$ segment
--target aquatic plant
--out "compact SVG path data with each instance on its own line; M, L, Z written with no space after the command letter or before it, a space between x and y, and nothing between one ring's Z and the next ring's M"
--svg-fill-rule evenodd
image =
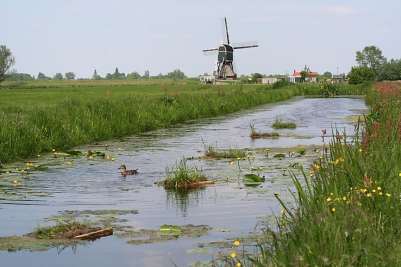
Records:
M69 222L61 222L53 226L41 227L37 228L34 232L29 235L39 239L69 239L86 232L90 230L94 230L96 228L92 228L87 224L75 221Z
M209 145L207 147L206 145L205 156L207 157L217 159L228 159L245 158L247 155L245 150L237 149L232 148L224 150L219 150L214 147L215 146Z
M286 122L280 119L276 119L272 126L275 129L295 129L297 127L295 123L293 122Z
M279 136L279 134L275 132L258 132L255 128L253 124L251 124L250 127L250 136L252 139L267 138L278 138Z
M244 179L243 181L245 186L257 186L264 182L265 182L265 178L261 176L251 173L249 173L244 175Z
M192 189L204 186L207 184L213 183L212 181L208 181L207 177L196 167L189 167L187 164L185 159L183 159L178 163L171 169L167 169L167 178L159 184L164 186L165 189Z

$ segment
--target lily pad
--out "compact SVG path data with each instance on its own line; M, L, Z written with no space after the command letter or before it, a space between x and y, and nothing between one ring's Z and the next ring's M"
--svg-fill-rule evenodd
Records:
M247 186L257 186L264 182L265 180L265 178L255 174L245 174L244 177L244 185Z

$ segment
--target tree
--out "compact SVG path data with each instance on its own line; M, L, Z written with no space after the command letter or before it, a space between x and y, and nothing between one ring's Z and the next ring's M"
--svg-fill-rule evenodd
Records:
M62 80L63 79L63 75L60 73L56 73L53 78L55 80Z
M74 80L75 78L75 74L72 72L69 72L65 73L65 78L68 80Z
M6 75L9 70L15 63L15 59L12 54L10 50L5 46L4 45L0 45L0 82L4 81L6 77Z
M174 70L174 71L167 74L167 78L174 79L174 80L185 79L186 77L185 75L181 70L178 69Z
M101 80L101 76L99 75L98 74L96 69L95 69L93 74L92 77L93 80Z
M353 67L348 75L349 83L352 84L358 84L369 81L374 81L376 76L375 72L370 68L365 66L362 66L358 67Z
M119 72L118 68L116 68L114 73L112 75L112 79L124 79L126 78L125 73L119 73Z
M37 80L49 80L51 79L44 74L45 73L39 72L37 76Z
M401 80L401 60L396 60L392 59L384 64L383 64L379 71L377 79L380 80Z
M259 73L254 73L252 74L251 75L251 81L256 83L258 80L259 79L263 78L263 75Z
M137 72L133 72L128 74L127 75L127 79L140 79L141 77L141 75Z
M375 75L377 75L379 71L381 66L386 62L386 58L382 55L382 51L378 48L375 46L367 46L361 51L357 51L356 54L356 60L359 66L363 67L367 67L374 71Z
M331 79L333 76L331 72L328 71L324 72L325 73L321 76L326 79Z
M6 80L13 81L27 81L34 80L34 77L29 74L25 73L22 73L12 72L7 75Z
M308 72L305 70L304 70L300 72L301 76L300 82L305 82L308 75Z

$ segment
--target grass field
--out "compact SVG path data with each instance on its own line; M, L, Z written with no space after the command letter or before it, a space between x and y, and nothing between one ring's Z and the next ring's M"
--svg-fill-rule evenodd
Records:
M401 191L401 83L381 83L367 93L367 101L371 107L371 112L366 120L366 128L360 130L362 134L351 142L347 142L345 137L339 133L330 144L330 152L312 166L312 172L306 175L306 185L301 187L301 182L294 179L297 190L295 196L298 208L294 210L284 206L284 215L278 218L278 231L268 231L266 235L269 242L262 244L259 251L253 258L253 262L244 263L243 266L401 266L401 203L400 199Z
M192 80L177 81L159 80L148 80L144 81L37 81L25 83L4 83L0 88L0 159L2 163L28 158L53 149L65 150L75 146L139 133L159 128L170 127L178 123L196 119L221 115L262 104L285 100L298 95L324 95L324 89L318 85L306 85L292 86L275 89L262 85L235 85L217 86L201 85L197 82ZM342 85L337 88L338 94L366 94L366 85L358 86Z

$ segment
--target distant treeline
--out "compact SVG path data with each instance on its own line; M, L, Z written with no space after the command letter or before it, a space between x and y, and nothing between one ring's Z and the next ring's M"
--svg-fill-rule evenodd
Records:
M137 72L132 72L127 74L120 72L117 67L113 73L107 73L104 77L98 74L96 69L90 79L95 80L125 80L148 79L169 79L178 80L187 78L184 72L178 69L175 70L166 74L165 75L161 73L156 76L150 76L150 71L145 71L143 75L141 75ZM41 72L38 73L36 77L33 75L25 73L12 72L6 75L6 80L11 81L19 81L42 80L73 80L77 79L75 72L68 72L64 74L60 73L56 73L53 77L48 76ZM89 78L78 78L80 80L85 80Z
M353 67L348 75L349 83L354 84L362 83L368 81L390 81L401 80L401 59L391 59L389 60L384 57L381 50L375 46L366 46L363 50L356 53L356 61L358 64L358 66Z

